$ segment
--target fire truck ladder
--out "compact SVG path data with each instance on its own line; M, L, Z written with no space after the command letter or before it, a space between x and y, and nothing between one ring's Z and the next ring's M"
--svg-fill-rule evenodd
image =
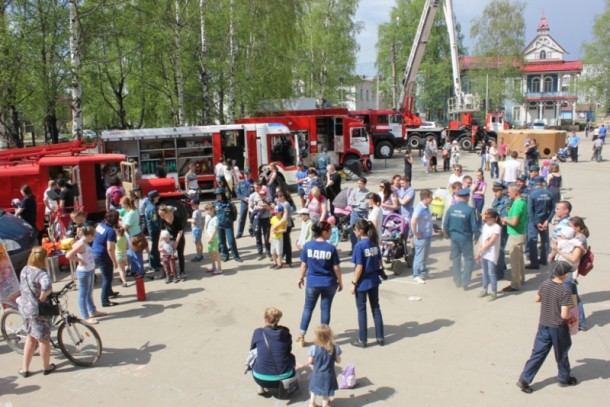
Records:
M80 141L75 141L70 143L51 144L42 146L18 148L0 151L0 163L7 164L30 160L32 161L36 161L43 157L51 155L67 154L74 156L88 149L96 148L96 143L84 143Z

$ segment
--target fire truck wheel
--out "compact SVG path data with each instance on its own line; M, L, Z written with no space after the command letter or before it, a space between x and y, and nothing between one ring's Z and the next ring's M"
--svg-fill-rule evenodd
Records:
M408 137L407 142L408 147L412 150L420 149L422 146L422 140L419 134L415 134Z
M392 157L394 153L394 148L392 144L388 141L383 141L379 143L378 143L375 148L375 157L377 158L388 159Z
M463 151L470 151L472 147L472 143L469 134L468 136L464 136L459 139L458 142L459 140L460 149Z

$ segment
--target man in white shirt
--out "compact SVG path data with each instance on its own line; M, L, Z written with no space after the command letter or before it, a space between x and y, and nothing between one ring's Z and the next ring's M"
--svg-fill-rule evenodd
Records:
M513 150L510 154L511 159L505 161L500 177L505 186L515 182L521 173L521 164L518 160L518 152Z

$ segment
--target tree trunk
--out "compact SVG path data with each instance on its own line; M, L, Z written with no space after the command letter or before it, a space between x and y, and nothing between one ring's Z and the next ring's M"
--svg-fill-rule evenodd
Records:
M70 0L70 23L69 27L70 31L70 40L69 40L71 64L71 89L72 99L71 103L72 115L72 135L79 140L82 140L83 128L82 97L82 90L80 68L81 45L80 30L80 24L78 16L77 4L77 0Z
M176 89L178 101L178 126L184 126L185 124L184 90L184 79L182 63L182 55L181 26L182 22L181 21L180 0L176 0L175 3L176 10L175 11L175 25L174 29L175 49L175 73Z
M235 118L236 109L235 107L236 103L235 96L235 72L236 68L235 43L234 14L235 13L234 6L234 0L230 0L230 12L229 39L229 99L228 120L231 121Z
M206 0L200 0L199 4L200 18L201 51L200 58L200 68L199 66L202 91L202 121L204 125L211 123L211 106L209 82L209 74L207 68L207 42L205 18Z

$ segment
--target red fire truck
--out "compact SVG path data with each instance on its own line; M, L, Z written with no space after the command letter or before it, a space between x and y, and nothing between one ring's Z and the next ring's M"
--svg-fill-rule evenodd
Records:
M279 176L289 185L296 184L296 165L299 159L299 152L296 139L285 125L265 122L259 123L165 128L103 131L101 137L104 151L125 154L130 161L138 163L143 179L153 179L157 167L163 162L168 176L184 187L184 176L188 170L189 164L195 163L201 190L211 192L215 180L214 167L222 156L227 161L234 161L240 169L250 168L253 178L257 179L270 162L277 162L279 169Z
M267 115L260 114L255 117L243 118L235 121L239 123L264 123L271 122L284 124L296 138L297 142L299 155L307 166L314 166L318 155L325 147L333 163L348 167L357 173L363 170L367 173L372 167L371 156L373 149L372 141L367 132L363 123L359 120L347 116L346 109L339 108L337 109L321 109L274 112Z
M33 191L37 204L37 221L39 229L43 230L45 209L43 201L44 192L47 188L50 180L56 180L62 178L67 180L75 192L75 209L81 210L91 218L100 218L106 210L105 191L102 173L103 167L109 167L111 172L119 174L121 170L121 162L125 161L125 154L97 154L95 143L85 144L79 141L74 142L6 150L0 152L0 182L5 192L0 195L0 207L11 210L11 201L16 198L23 199L20 191L23 185L29 185ZM154 189L159 191L165 201L174 201L183 195L176 191L175 184L170 180L156 179L137 181L144 194Z

